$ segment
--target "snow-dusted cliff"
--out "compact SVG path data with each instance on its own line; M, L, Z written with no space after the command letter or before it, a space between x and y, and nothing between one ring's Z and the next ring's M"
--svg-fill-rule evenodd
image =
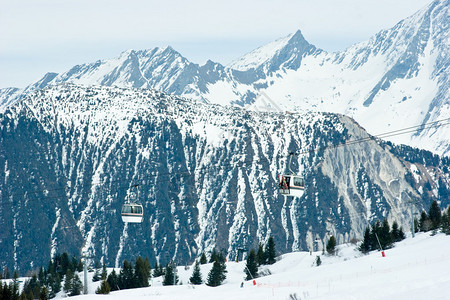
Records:
M67 251L73 253L90 248L93 254L111 265L141 255L166 263L171 257L180 262L192 261L201 251L209 251L214 248L227 252L230 258L234 257L237 248L255 246L273 234L280 252L308 248L316 238L325 240L327 232L334 234L340 242L360 237L365 225L374 220L387 217L407 226L410 219L410 200L418 201L415 210L428 206L430 200L437 197L438 177L448 186L449 174L444 172L439 157L430 165L412 163L422 179L415 184L407 181L406 175L412 172L411 164L389 150L390 146L373 140L344 147L324 148L368 136L363 128L346 116L326 113L288 114L250 111L197 102L151 90L65 84L45 88L33 93L26 99L8 107L0 117L0 248L1 263L24 270L31 269L47 262L51 253ZM310 152L293 160L292 168L305 176L307 193L301 198L285 198L277 192L277 175L288 170L286 153L306 150ZM135 197L132 184L140 184L139 200L145 207L144 223L124 225L120 217L120 209L123 203ZM427 181L432 190L420 190ZM441 199L444 206L450 201Z

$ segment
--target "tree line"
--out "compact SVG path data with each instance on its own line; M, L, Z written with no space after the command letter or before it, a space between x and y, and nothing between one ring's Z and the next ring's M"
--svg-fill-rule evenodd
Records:
M415 217L415 232L421 231L422 232L433 231L437 232L439 230L448 235L450 235L450 206L442 212L438 202L435 199L431 204L428 213L424 210L422 212L418 221Z
M391 228L386 218L382 222L378 220L371 226L367 226L365 230L363 241L359 247L359 250L364 253L367 253L374 250L379 250L381 246L382 250L388 249L393 247L394 243L405 239L405 235L402 227L399 227L398 223L394 221Z
M222 284L226 278L226 272L227 274L226 265L226 259L222 252L218 252L214 248L210 255L209 263L213 264L207 276L205 284L214 287L218 286ZM198 260L195 261L192 274L189 280L190 284L199 285L204 282L201 274L200 265L208 264L208 260L204 252L203 252Z
M83 269L82 261L75 256L71 256L67 253L57 254L50 260L47 269L41 267L37 274L33 273L30 279L25 281L23 291L19 291L18 273L14 270L13 279L9 284L0 282L0 300L15 299L49 299L54 297L63 289L67 296L73 296L81 294L83 285L78 275ZM164 267L156 262L153 273L148 258L137 257L135 263L124 260L123 265L118 273L114 270L108 275L105 264L100 272L100 264L96 262L93 281L103 280L95 293L107 294L111 291L143 287L149 287L149 278L164 276L162 285L174 285L179 283L179 279L176 273L175 265L171 262ZM405 233L395 220L391 227L388 221L384 219L366 227L363 240L358 249L364 253L382 248L382 250L392 248L394 243L405 239ZM203 282L200 266L208 262L213 264L205 282L209 286L220 286L226 278L226 260L223 254L213 249L208 260L204 252L195 263L192 275L188 281L192 284L202 284ZM450 206L442 212L439 204L435 199L427 212L423 209L419 220L414 219L414 232L441 231L450 236ZM276 252L274 238L270 237L265 247L260 243L257 250L251 249L246 259L246 266L244 270L247 280L258 278L258 267L275 263ZM329 254L335 253L336 240L332 235L328 241L326 249ZM0 275L0 279L10 277L9 270L6 267ZM316 262L318 266L321 262Z
M121 268L118 275L115 269L106 277L106 274L102 274L102 282L100 286L95 293L99 294L107 294L111 291L144 287L149 287L149 278L151 278L151 267L148 258L143 258L139 256L134 263L127 260L124 260Z
M107 293L111 291L131 288L144 287L149 286L148 279L152 276L156 278L157 277L163 276L162 283L164 286L180 284L178 275L176 273L176 267L172 260L164 267L156 262L152 273L151 271L151 267L147 259L138 258L134 267L132 263L125 261L118 275L114 269L107 277L104 291L99 287L98 293ZM226 257L222 254L214 249L210 255L209 263L214 264L209 272L205 282L209 286L220 286L226 278ZM205 253L202 253L199 259L194 264L193 271L188 283L198 285L204 282L199 265L208 263Z
M367 226L365 230L363 241L358 249L364 253L381 248L384 250L392 247L394 243L402 240L406 237L401 226L400 228L395 220L391 228L387 220L385 218L383 222L377 221L371 226ZM421 212L420 219L414 218L414 232L423 232L434 231L435 233L439 230L448 235L450 235L450 207L443 211L442 212L438 202L435 199L430 206L428 213L424 210Z
M24 286L21 292L19 293L18 272L14 271L13 279L9 285L0 283L0 300L15 299L47 299L55 297L58 292L63 288L68 296L73 296L81 294L83 286L77 272L81 272L83 269L83 265L80 259L75 256L71 256L67 253L63 253L61 254L56 254L52 260L49 263L47 268L41 267L36 275L35 271L31 276L31 278L25 281ZM61 283L64 278L64 284Z
M406 237L403 230L395 220L392 225L385 219L366 227L363 241L358 249L364 253L379 249L380 245L383 250L393 247L394 243L402 240ZM200 266L209 262L213 264L205 282L209 286L216 286L221 285L226 278L226 273L225 256L213 249L208 260L204 252L194 264L193 272L189 280L190 284L201 285L204 281L201 273ZM260 266L272 264L276 262L276 256L275 243L273 237L270 237L266 245L259 244L258 250L251 249L247 257L244 271L246 275L245 279L249 280L259 277L258 270ZM416 221L417 227L417 231L422 231L435 230L441 227L443 232L450 234L450 208L442 214L437 202L433 201L428 214L424 211L421 216L420 221ZM140 284L136 282L137 275L132 275L133 266L129 263L125 261L119 275L114 275L115 271L108 276L108 282L112 290L148 286L148 281L143 280ZM173 285L178 283L178 277L174 272L172 263L167 264L165 268L156 263L153 272L154 277L164 276L163 285ZM334 236L330 236L326 246L326 251L331 255L335 253L336 249L336 240ZM145 263L143 269L145 269L145 274L150 274L149 264ZM113 281L111 278L119 277ZM136 266L135 269L142 269Z
M270 237L266 245L264 246L260 243L257 251L251 249L248 255L246 262L246 266L244 270L246 275L245 279L250 280L258 277L258 268L263 265L270 265L276 262L276 254L275 243L273 237Z

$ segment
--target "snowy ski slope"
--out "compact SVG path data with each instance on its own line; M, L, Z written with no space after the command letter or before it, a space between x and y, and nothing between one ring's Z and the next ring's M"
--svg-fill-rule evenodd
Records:
M311 255L307 252L296 252L282 255L277 263L268 267L272 275L256 278L256 286L250 281L246 281L243 288L239 288L244 276L244 262L227 262L227 281L221 286L214 288L205 285L195 286L187 284L193 268L187 270L183 267L178 268L178 273L183 285L166 287L161 285L161 278L156 278L151 281L153 287L113 292L107 296L93 294L99 283L91 284L89 288L89 295L78 296L70 299L174 299L289 299L290 295L297 297L292 299L434 299L448 299L448 288L450 284L450 236L439 234L432 236L428 233L418 233L414 239L410 237L399 243L393 248L385 251L386 257L382 257L381 252L373 252L368 255L362 255L353 244L339 245L339 254L335 257L323 256L320 251ZM201 266L203 279L207 277L211 264ZM322 265L317 268L314 263L317 255L321 255Z

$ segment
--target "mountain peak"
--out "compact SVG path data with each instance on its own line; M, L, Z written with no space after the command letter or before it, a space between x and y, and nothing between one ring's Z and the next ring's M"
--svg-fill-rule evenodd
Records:
M277 53L281 51L291 40L299 32L298 30L295 34L291 34L282 38L276 40L254 50L250 52L228 65L229 68L241 71L246 71L252 68L256 68L261 65L267 62Z
M274 41L259 48L247 54L231 63L228 67L235 70L244 71L252 69L256 69L262 66L267 71L272 72L280 69L281 66L291 69L299 69L302 58L305 54L310 54L318 49L314 46L306 41L300 29L299 29L294 33Z
M293 34L292 35L290 41L299 40L305 40L303 35L300 29L299 29Z

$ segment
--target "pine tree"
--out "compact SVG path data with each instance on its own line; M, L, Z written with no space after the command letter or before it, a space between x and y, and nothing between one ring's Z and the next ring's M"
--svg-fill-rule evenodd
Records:
M72 256L71 262L69 266L69 267L72 271L74 273L78 271L78 272L81 272L83 268L82 269L82 266L80 270L78 270L78 261L76 257L74 256Z
M44 283L44 279L46 275L44 272L44 270L42 266L41 266L38 273L38 279L40 283Z
M140 256L136 259L135 270L135 276L137 283L137 287L148 287L149 285L150 270L150 266L149 262L147 258L145 260L140 257Z
M64 292L69 293L71 291L72 287L72 283L73 275L72 270L68 269L65 276L65 279L63 288Z
M320 266L322 262L320 256L316 256L316 266Z
M81 259L78 259L76 267L76 269L78 272L82 272L84 267L83 263Z
M249 254L247 258L246 264L246 268L244 270L246 274L246 280L250 280L256 278L257 278L258 268L257 259L257 255L256 255L254 250L252 249Z
M390 230L390 226L386 218L385 220L384 218L381 229L378 236L381 244L382 249L388 249L392 247L392 240Z
M257 263L259 266L264 265L266 261L266 256L263 247L261 243L259 243L258 250L256 256Z
M165 270L161 264L159 266L158 273L161 275L159 276L164 276L165 274Z
M334 236L331 236L328 241L326 247L327 252L331 255L335 254L336 248L335 250L336 244L336 240Z
M380 234L382 230L381 222L378 219L372 226L371 232L370 245L371 250L375 250L378 249L379 251L379 246L378 241ZM377 238L378 235L378 240ZM381 244L381 241L380 242Z
M211 254L210 258L209 263L211 263L217 260L217 255L218 255L215 249L216 248L214 248Z
M155 262L155 267L153 271L153 277L157 277L162 276L164 275L164 271L161 264L160 266L159 264L159 267L157 262Z
M419 232L419 222L415 216L414 221L414 231L415 233Z
M39 282L36 274L34 273L33 273L31 278L30 279L25 281L23 289L23 294L27 295L31 294L32 295L32 299L37 298L38 298L40 293L41 287L40 282Z
M9 288L6 282L4 284L1 280L0 282L0 299L9 299L11 298Z
M404 239L404 234L402 228L400 228L399 229L398 224L395 220L392 225L391 236L392 241L394 242L398 242Z
M106 266L104 263L102 271L101 276L102 281L100 286L99 286L95 292L97 294L109 294L111 290L111 288L107 280L107 273Z
M407 237L406 236L402 227L400 227L399 232L399 241L403 240Z
M1 281L0 284L0 285L3 284L2 293L0 296L3 298L1 299L11 299L13 298L12 287L11 285L8 285L5 281L4 285Z
M224 255L220 252L221 253L217 253L216 260L217 260L222 263L225 263L226 261L226 259Z
M119 287L119 289L128 289L137 287L137 281L133 270L133 266L131 262L129 262L126 260L124 260L122 269L121 270L118 277Z
M269 264L274 264L276 261L276 256L275 243L273 237L270 237L267 244L266 245L265 249L266 263Z
M200 264L202 264L202 265L207 263L207 258L204 252L202 252L200 259Z
M441 210L437 201L435 200L434 200L431 205L429 211L429 218L431 222L431 230L435 230L438 228L439 228L441 220Z
M100 281L101 280L100 269L101 266L99 261L97 260L96 259L95 266L95 270L92 280L94 282Z
M48 289L49 298L51 298L55 297L57 293L61 290L61 278L59 274L60 273L54 272L56 273L49 273L46 277L45 283L41 284L42 285L46 285Z
M113 271L108 275L107 280L108 283L111 289L111 291L119 290L119 279L117 275L117 274L113 268Z
M153 274L152 274L154 278L161 276L159 273L158 264L157 260L155 263L155 265L153 270Z
M41 289L44 284L47 288L48 296L50 298L54 298L59 291L61 291L62 287L61 278L59 277L59 273L53 273L55 274L50 273L46 275L45 284L44 281L41 285ZM56 276L58 276L59 282L56 282ZM55 289L59 289L58 290L56 293Z
M55 265L57 266L59 265L57 272L62 276L66 275L68 269L70 269L72 271L72 275L75 270L71 264L68 253L65 252L61 255L56 254L54 258Z
M175 275L175 283L174 280L174 272L173 263L170 263L166 266L165 271L163 283L164 286L169 285L176 285L178 282L178 277L179 276Z
M73 277L70 291L69 296L73 296L80 295L83 288L83 285L77 273L75 273L75 274Z
M18 279L19 275L17 271L18 270L14 270L13 275L13 279L11 283L12 285L12 291L13 299L18 299L19 293L19 281Z
M371 241L370 243L371 235L370 228L368 225L365 230L363 241L360 246L359 249L362 253L367 253L372 250L371 247Z
M189 280L191 284L198 285L199 285L203 282L201 273L199 263L200 262L196 261L193 270L193 272Z
M109 294L111 290L111 289L106 278L102 280L101 284L97 289L95 293L98 294Z
M213 266L208 275L207 281L206 285L214 287L221 285L226 278L226 272L227 272L225 263L222 263L217 260L213 263Z
M450 207L448 207L447 211L443 213L441 221L441 226L442 232L449 236L450 232Z
M19 300L32 300L36 298L37 299L40 297L34 297L34 296L31 292L27 294L26 295L25 291L22 291L20 295L19 296ZM1 296L0 294L0 299L2 299Z
M47 288L44 284L41 289L39 295L39 300L45 300L49 299L49 293Z
M428 216L426 212L424 211L422 211L421 216L419 222L419 227L420 231L425 232L430 231L432 226L431 221Z
M102 279L106 280L108 274L107 273L107 269L105 263L103 263L101 277Z
M18 290L19 288L12 280L9 285L9 287L11 298L9 299L13 300L17 300L19 296Z

